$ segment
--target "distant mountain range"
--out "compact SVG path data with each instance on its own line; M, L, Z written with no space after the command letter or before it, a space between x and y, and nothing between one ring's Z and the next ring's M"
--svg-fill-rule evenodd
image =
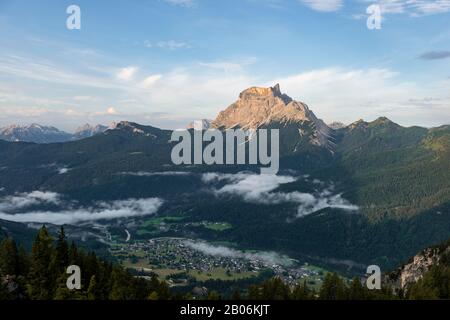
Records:
M77 140L87 138L103 132L109 127L101 125L92 126L87 124L77 128L73 134L62 131L54 127L48 126L44 126L37 124L31 124L29 125L11 125L0 129L0 139L2 140L14 142L23 142L46 143L57 143Z

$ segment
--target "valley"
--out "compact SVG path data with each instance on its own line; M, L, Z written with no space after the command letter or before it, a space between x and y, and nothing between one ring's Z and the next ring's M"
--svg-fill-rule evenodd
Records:
M450 126L435 128L403 127L386 118L380 118L372 122L358 121L347 126L331 129L318 119L306 105L288 98L277 86L265 90L247 89L240 96L239 100L224 111L210 124L214 128L238 127L280 129L280 169L278 175L258 175L259 167L255 165L174 165L169 156L175 143L170 141L171 131L124 121L117 123L104 132L88 138L64 143L42 144L0 141L0 210L4 232L14 234L16 229L4 220L23 223L23 232L33 224L64 224L73 227L73 236L106 256L112 255L107 247L112 240L125 245L144 243L156 238L179 238L205 241L209 243L229 243L244 250L276 252L301 262L350 275L362 275L368 265L377 264L385 271L392 270L421 249L448 239L450 227ZM107 230L111 238L106 238L100 230ZM18 206L18 199L28 205Z

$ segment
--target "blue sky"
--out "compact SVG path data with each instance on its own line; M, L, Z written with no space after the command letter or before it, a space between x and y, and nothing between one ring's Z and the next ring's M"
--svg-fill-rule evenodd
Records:
M349 123L361 118L372 120L380 116L387 116L403 125L433 126L450 123L450 0L238 0L141 0L81 1L44 0L38 1L0 0L0 125L36 122L61 128L70 131L84 123L108 123L113 121L128 120L168 128L178 128L195 119L211 118L237 99L239 92L250 86L268 86L279 82L283 91L294 98L305 102L320 117L329 122L336 120ZM73 3L81 8L81 30L67 30L66 25L66 8ZM372 4L379 4L382 14L381 30L368 30L366 8Z

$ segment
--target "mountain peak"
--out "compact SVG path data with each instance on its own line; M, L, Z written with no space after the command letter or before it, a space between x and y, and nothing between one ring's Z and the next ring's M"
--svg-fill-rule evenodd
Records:
M306 104L302 102L294 100L287 95L282 93L278 84L270 88L259 87L251 87L241 92L238 100L220 113L212 123L210 127L222 129L240 128L245 130L272 127L284 128L286 132L291 132L289 139L295 141L308 138L312 144L324 146L329 144L329 138L328 134L330 130L324 122L316 117Z
M308 120L315 117L305 104L296 101L281 92L279 84L269 88L259 87L251 87L241 92L239 99L225 110L219 113L218 117L212 122L212 127L219 128L226 128L239 127L245 129L256 128L274 122L282 123L291 122L296 122Z
M335 122L332 122L328 124L327 124L329 128L334 129L332 130L337 130L342 129L346 127L346 124L343 123L338 121L333 121Z
M247 96L280 96L281 94L280 86L281 85L277 84L275 86L271 87L251 87L241 92L239 96L240 98L244 98Z
M396 123L395 123L386 117L380 117L378 118L371 123L377 125L386 124L391 124L396 125Z
M206 130L210 129L212 121L213 120L207 119L203 119L199 120L193 121L188 124L187 129Z
M54 127L49 126L45 126L34 123L27 125L20 125L14 124L4 128L0 129L0 139L3 140L17 142L21 141L26 142L46 143L59 142L63 142L68 140L71 135L65 132L61 131Z
M283 100L286 104L292 101L292 99L288 96L282 93L279 84L277 84L272 87L252 87L245 90L240 93L239 98L244 100L255 99L262 99L273 98L277 97Z
M103 133L108 127L99 124L95 126L89 125L91 124L86 123L86 124L81 126L76 129L74 135L73 139L76 140L91 137L100 133Z
M105 132L108 133L118 132L133 136L140 135L151 137L155 138L155 137L163 132L163 130L150 126L141 125L137 123L126 121L121 121L119 122L114 122L109 126Z

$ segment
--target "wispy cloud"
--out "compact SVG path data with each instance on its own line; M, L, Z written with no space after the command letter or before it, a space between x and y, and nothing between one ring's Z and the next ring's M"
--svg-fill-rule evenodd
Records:
M159 176L185 176L193 174L191 172L175 171L155 172L140 171L138 172L123 172L119 174L123 175L136 176L142 177Z
M302 3L314 10L322 12L331 12L339 10L343 5L343 0L300 0Z
M287 192L282 192L276 191L281 185L288 184L297 181L300 177L268 175L261 175L246 173L231 174L213 173L207 173L202 176L202 181L213 186L217 182L223 181L228 182L223 186L218 187L213 187L212 190L218 196L226 194L242 197L246 202L269 205L284 203L293 203L298 205L296 217L302 217L326 208L336 208L349 211L354 211L359 210L357 206L350 203L339 194L332 193L333 185L326 188L321 191L314 194L298 192L299 191Z
M159 41L155 43L149 42L151 41L146 41L144 42L144 46L148 48L158 48L171 50L186 49L191 48L191 47L188 43L180 41L172 40L168 40L166 41Z
M151 75L145 78L140 84L141 87L145 88L149 88L151 87L158 81L162 78L162 75L158 75L160 74L156 75Z
M138 70L138 68L134 66L129 66L131 67L127 67L120 69L117 73L117 78L121 80L128 81L132 80L136 74Z
M277 264L284 265L290 265L292 262L288 257L280 255L274 252L262 252L250 253L233 249L228 247L211 245L205 242L201 241L192 241L188 240L184 242L187 246L204 254L212 256L221 257L235 258L256 261L260 261L265 263L269 265Z
M435 14L450 12L450 0L380 0L376 2L381 6L381 10L383 14L407 14L413 17ZM371 0L363 0L363 2L370 3L375 3Z
M28 207L35 205L46 204L60 204L61 200L59 194L52 192L35 191L28 193L19 193L15 195L5 197L0 200L0 211L7 211L20 209Z
M117 121L118 117L133 121L149 120L152 125L175 128L196 118L215 118L218 112L235 100L243 89L255 85L267 86L280 83L283 91L298 100L308 103L317 115L327 121L338 121L349 123L358 118L373 119L383 114L404 125L423 125L430 126L441 125L445 115L450 116L448 89L448 81L437 80L422 84L402 80L401 75L393 70L385 68L353 69L336 66L297 73L293 72L283 77L271 79L261 79L251 74L247 67L255 62L255 58L249 57L238 60L218 60L198 62L159 73L149 72L151 66L123 64L127 67L99 67L97 72L70 69L70 65L60 65L34 57L0 56L0 71L16 81L1 81L0 98L0 121L4 124L14 121L41 121L49 125L72 123L72 129L87 118L102 124ZM436 103L431 110L409 104L410 99L418 100L432 97ZM61 92L73 92L73 96L57 96L55 88L63 88ZM35 85L29 84L36 80L48 90L37 90ZM167 115L162 119L154 114L164 111ZM121 112L105 112L109 107ZM431 58L439 56L434 53Z
M186 7L192 7L194 5L195 1L193 0L163 0L163 1L168 3L172 5Z
M122 218L129 218L154 214L163 204L163 200L159 198L131 199L106 202L97 202L91 207L75 207L76 203L63 201L61 195L51 192L34 191L30 193L6 197L0 199L0 219L17 222L49 223L58 225L83 223L104 220L110 220ZM60 206L64 208L56 211L26 211L25 209L33 206L46 204L47 203ZM16 213L19 210L23 212Z
M240 72L246 67L253 64L257 61L257 58L253 57L249 57L251 58L245 58L240 61L223 61L203 62L199 62L200 66L212 69L221 70L227 72Z
M435 125L442 124L442 117L450 118L450 98L448 94L448 81L442 79L422 85L411 81L402 80L402 75L388 68L350 69L338 67L317 69L277 79L270 83L280 83L282 89L293 97L309 104L316 114L328 121L338 121L349 123L360 117L371 121L383 114L404 125ZM433 109L426 109L409 104L410 99L418 100L431 97L437 99Z

